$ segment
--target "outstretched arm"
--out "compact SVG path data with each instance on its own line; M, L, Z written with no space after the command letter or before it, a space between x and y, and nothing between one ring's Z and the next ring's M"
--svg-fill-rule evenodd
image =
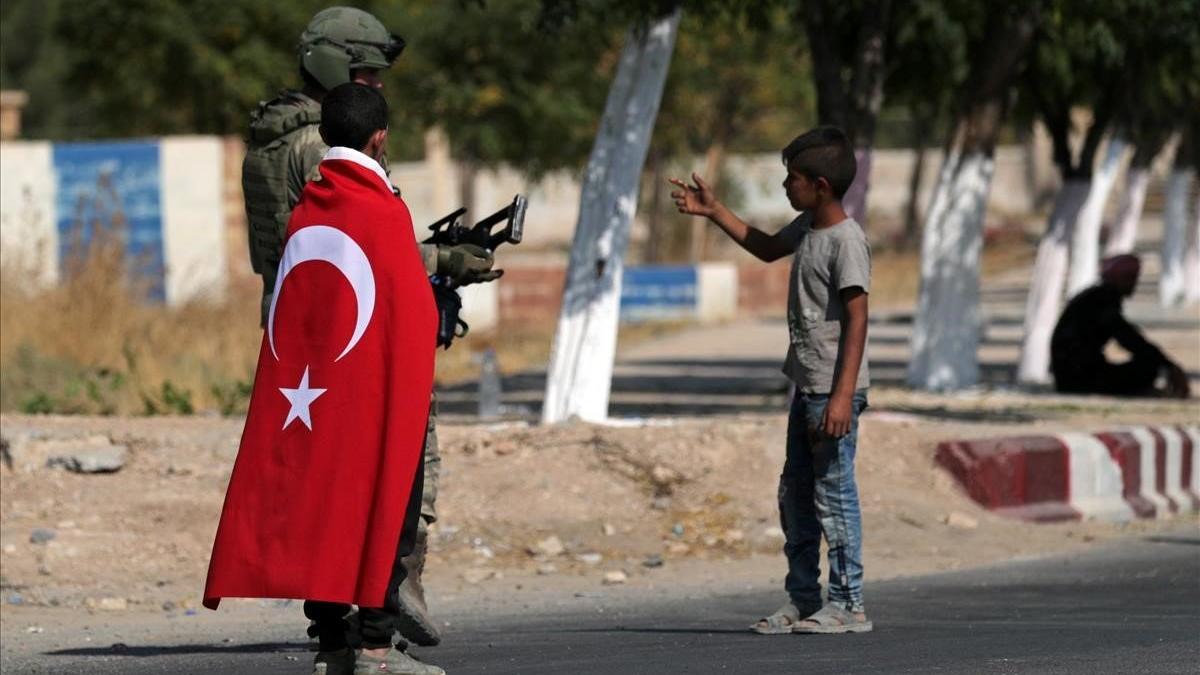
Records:
M709 185L698 174L693 173L692 178L696 185L689 185L679 179L671 178L667 180L679 189L671 193L679 212L706 217L713 221L744 249L764 262L772 262L793 253L793 247L791 243L777 234L768 234L744 222L717 198Z

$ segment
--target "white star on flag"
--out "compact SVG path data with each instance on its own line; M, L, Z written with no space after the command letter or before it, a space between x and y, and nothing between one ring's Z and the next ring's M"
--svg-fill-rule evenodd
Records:
M309 388L309 369L307 365L298 387L294 389L284 388L278 388L291 404L286 421L283 426L285 430L293 420L299 418L311 432L312 426L309 406L320 396L326 392L326 388Z

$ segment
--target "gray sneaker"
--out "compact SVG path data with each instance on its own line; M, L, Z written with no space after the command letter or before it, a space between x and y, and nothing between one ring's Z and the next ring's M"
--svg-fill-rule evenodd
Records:
M348 647L344 649L317 653L314 663L313 675L353 675L356 671L354 651Z
M371 673L375 674L379 673L405 675L445 675L445 671L441 668L434 665L424 663L403 651L398 650L393 647L381 658L364 651L359 653L353 672L357 675Z

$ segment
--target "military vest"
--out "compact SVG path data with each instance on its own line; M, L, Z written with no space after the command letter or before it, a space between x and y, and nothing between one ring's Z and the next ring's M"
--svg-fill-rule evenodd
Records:
M253 271L263 277L262 320L264 325L271 301L288 221L305 183L312 177L326 149L318 133L321 109L319 103L301 92L284 90L276 99L261 103L251 117L246 156L243 163L242 185L248 224L249 254Z

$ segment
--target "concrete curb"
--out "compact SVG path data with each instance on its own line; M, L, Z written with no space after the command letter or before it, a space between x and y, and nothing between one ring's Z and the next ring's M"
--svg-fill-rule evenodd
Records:
M1001 515L1031 521L1050 521L1092 519L1124 521L1134 518L1164 517L1172 513L1200 511L1200 427L1192 426L1133 427L1098 433L1067 432L1054 435L947 441L938 445L935 461L953 475L975 502Z

